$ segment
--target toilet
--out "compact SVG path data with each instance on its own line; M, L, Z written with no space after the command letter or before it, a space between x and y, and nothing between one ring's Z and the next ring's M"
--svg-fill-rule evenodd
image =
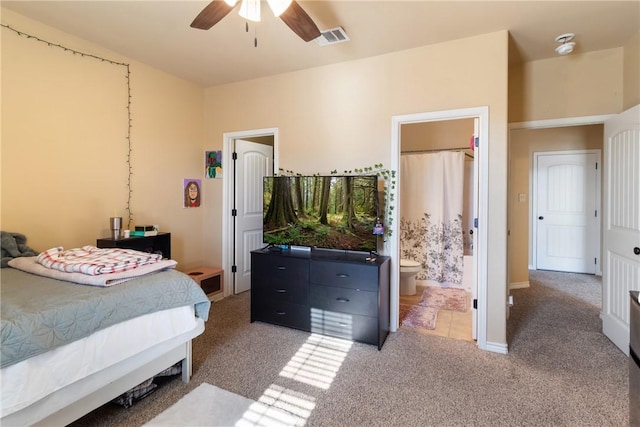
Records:
M400 264L400 295L416 295L416 275L420 272L422 268L420 263L412 260L406 259L401 259Z

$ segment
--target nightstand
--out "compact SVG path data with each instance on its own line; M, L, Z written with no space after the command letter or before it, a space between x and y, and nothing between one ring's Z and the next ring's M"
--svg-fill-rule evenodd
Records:
M164 259L171 259L171 233L160 232L155 236L134 236L127 238L120 238L116 239L112 238L105 238L97 239L96 246L99 248L114 248L131 249L151 253L161 253Z
M203 266L185 271L184 273L188 275L200 286L210 299L215 295L223 293L223 269Z

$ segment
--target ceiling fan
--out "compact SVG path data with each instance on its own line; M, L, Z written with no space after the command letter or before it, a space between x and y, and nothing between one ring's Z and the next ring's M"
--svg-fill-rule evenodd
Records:
M291 30L295 32L300 38L307 42L320 36L320 32L316 24L295 0L266 0L275 16L279 16ZM191 24L191 27L199 29L207 30L217 23L229 13L238 4L238 0L212 0L198 15ZM239 13L243 18L254 21L260 21L260 0L241 0Z

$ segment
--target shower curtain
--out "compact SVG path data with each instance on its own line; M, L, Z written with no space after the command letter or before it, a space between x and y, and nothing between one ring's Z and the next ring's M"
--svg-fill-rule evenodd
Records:
M443 287L462 287L463 265L463 241L462 224L464 169L464 152L437 152L421 154L407 154L401 156L401 197L400 240L401 258L410 259L421 263L423 269L415 278L438 284Z

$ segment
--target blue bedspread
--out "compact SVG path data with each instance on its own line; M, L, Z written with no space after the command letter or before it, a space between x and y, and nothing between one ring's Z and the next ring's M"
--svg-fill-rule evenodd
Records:
M84 337L96 331L135 317L157 311L194 304L197 317L207 321L211 304L206 295L189 276L174 270L159 271L112 287L99 287L80 285L48 278L24 272L11 268L4 268L0 277L0 312L1 316L0 367L5 367Z

